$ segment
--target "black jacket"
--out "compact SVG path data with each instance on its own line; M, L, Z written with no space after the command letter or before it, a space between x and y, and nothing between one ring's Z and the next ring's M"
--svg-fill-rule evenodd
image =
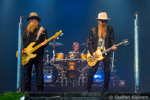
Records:
M39 44L43 42L44 41L46 40L44 39L48 39L47 32L46 28L39 37L38 41L37 39L36 41L37 34L40 28L39 26L37 29L35 29L33 33L30 33L28 34L26 29L24 29L23 34L23 44L25 49L31 42L30 40L29 42L30 38L30 34L36 33L35 34L32 38L33 39L32 42L36 42L35 46L34 47ZM48 42L46 45L41 47L34 52L36 54L44 54L44 47L48 46Z
M95 27L90 30L89 38L88 47L88 48L91 55L97 50L98 40L98 26ZM109 26L107 26L107 35L105 39L105 49L109 48L109 47L113 46L114 43L115 45L114 34L113 27ZM105 54L105 59L103 60L107 61L110 61L110 52L108 52L106 56Z

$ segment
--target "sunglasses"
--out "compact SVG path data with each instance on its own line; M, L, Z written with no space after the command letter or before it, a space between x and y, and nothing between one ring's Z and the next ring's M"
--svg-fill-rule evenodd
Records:
M101 21L102 23L106 22L105 23L109 22L106 20L98 20Z
M33 17L29 19L33 20L37 19L36 20L38 19L35 17Z

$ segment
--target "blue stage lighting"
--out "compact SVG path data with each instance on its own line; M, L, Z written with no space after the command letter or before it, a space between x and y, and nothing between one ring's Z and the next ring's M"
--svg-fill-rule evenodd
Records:
M46 79L51 79L52 77L52 75L48 75L43 77Z
M99 74L95 74L94 77L94 79L101 79L103 77Z

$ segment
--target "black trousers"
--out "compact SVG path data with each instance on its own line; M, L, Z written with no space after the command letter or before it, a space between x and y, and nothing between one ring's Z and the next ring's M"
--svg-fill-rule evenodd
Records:
M103 61L104 63L104 75L105 73L104 80L104 86L103 91L108 91L110 76L110 60L109 62ZM99 65L99 61L91 68L88 78L88 82L87 83L86 90L90 91L91 90L91 86L93 83L93 79Z
M30 59L28 63L24 66L24 83L25 87L24 85L24 90L30 92L31 90L31 74L33 63L35 66L37 78L37 91L41 91L42 93L43 89L43 80L44 82L43 73L43 54L39 54L41 55L38 55L34 58Z

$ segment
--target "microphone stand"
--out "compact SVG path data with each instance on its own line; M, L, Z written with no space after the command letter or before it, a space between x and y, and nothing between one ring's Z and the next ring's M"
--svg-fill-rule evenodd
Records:
M18 54L17 67L17 93L20 92L21 92L21 73L22 67L21 69L22 65L22 37L23 39L22 34L23 25L21 21L22 21L23 17L21 15L20 17L19 29L18 34Z

